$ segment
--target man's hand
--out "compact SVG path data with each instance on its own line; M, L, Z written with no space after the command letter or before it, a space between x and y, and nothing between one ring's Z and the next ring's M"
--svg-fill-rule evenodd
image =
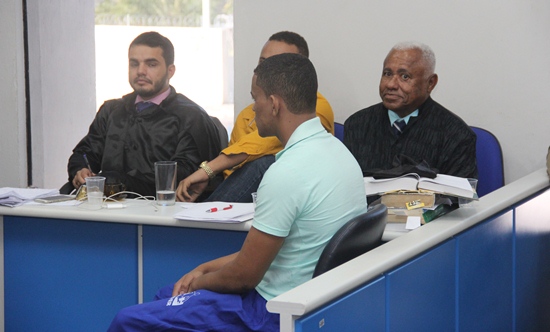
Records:
M196 290L191 287L192 282L198 277L202 276L205 273L197 269L194 269L185 275L176 282L173 289L172 296L176 296L180 294L183 294L188 293L194 290Z
M181 294L188 293L199 288L192 286L193 282L208 273L218 270L226 264L231 261L236 257L238 253L235 253L230 255L218 258L200 265L182 277L179 281L175 283L173 290L172 297Z
M204 289L221 293L242 293L254 289L262 279L271 264L285 241L285 237L278 237L264 233L251 227L242 247L240 251L231 255L219 258L201 265L183 277L175 284L173 292L174 296L179 294L186 293L199 289Z
M72 183L75 188L79 188L81 185L85 184L85 179L88 177L96 175L87 168L82 168L82 169L78 171L72 181Z
M209 179L207 174L203 169L199 169L180 182L176 191L177 199L178 201L189 202L193 202L203 193L207 186ZM243 153L228 155L222 153L208 163L209 166L216 175L224 170L232 168L242 163L248 158L247 154Z
M177 200L184 202L193 202L203 193L206 188L208 184L209 180L208 176L204 170L200 169L189 176L180 182L176 190Z

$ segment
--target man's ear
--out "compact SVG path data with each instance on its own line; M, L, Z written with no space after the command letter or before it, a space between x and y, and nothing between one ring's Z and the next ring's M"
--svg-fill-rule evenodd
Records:
M174 64L172 64L167 67L168 79L171 79L175 73L175 71L176 69Z
M273 116L277 116L279 113L282 101L281 98L275 95L270 95L269 98L271 102L272 106L272 108L271 112Z
M429 77L428 82L428 95L434 89L437 84L438 80L438 76L437 74L433 74Z

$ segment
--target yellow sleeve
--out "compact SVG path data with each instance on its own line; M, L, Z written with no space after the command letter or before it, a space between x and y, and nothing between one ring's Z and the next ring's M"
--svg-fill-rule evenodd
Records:
M322 124L328 132L334 135L334 114L331 106L327 100L318 92L317 97L316 114L320 119Z
M229 142L228 146L230 146L238 141L242 137L254 131L256 127L254 122L255 114L252 108L252 104L245 108L240 112L235 120L234 126L231 133Z
M266 155L273 155L283 149L281 142L274 136L270 137L261 137L258 133L256 124L254 121L255 114L252 109L252 105L250 105L242 110L237 117L231 135L229 146L220 152L227 155L244 153L248 154L248 158L244 162L230 170L224 171L225 176L231 174L233 170L238 168L247 163Z
M255 114L252 108L253 103L241 111L238 115L232 131L228 147L220 152L227 155L245 153L249 156L247 159L232 169L224 171L224 175L227 177L236 169L247 163L266 155L273 155L282 150L283 146L275 136L262 138L258 133L256 124L254 120ZM317 93L317 99L316 114L320 119L322 124L329 133L334 134L334 115L331 107L327 100L319 93Z

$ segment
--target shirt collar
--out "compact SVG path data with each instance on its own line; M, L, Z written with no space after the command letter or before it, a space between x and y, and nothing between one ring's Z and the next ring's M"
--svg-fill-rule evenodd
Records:
M144 101L151 102L157 105L160 105L161 102L168 97L171 91L171 90L169 87L166 91L148 100L144 100L140 95L137 96L135 101L136 105L138 102Z
M393 125L394 122L398 120L404 120L407 125L411 117L417 117L419 113L419 111L417 108L415 111L403 118L400 118L394 111L390 110L388 110L388 114L390 123L390 125Z
M288 150L294 145L301 141L319 133L322 132L326 133L326 131L321 124L320 119L316 116L315 118L308 120L304 122L299 126L296 129L292 134L283 150L282 150L276 154L276 160L279 159L284 152Z

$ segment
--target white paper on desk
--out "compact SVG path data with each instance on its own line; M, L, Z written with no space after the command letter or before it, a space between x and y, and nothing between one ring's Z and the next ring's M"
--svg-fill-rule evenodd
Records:
M402 232L408 232L409 230L405 228L405 223L387 223L385 229L385 231Z
M59 202L49 203L42 203L33 201L25 202L25 205L34 205L53 206L77 206L85 202L86 201L79 201L75 199L73 200Z
M254 214L254 207L253 203L238 203L216 202L204 202L202 203L195 203L191 205L185 205L185 209L175 214L174 218L181 220L210 222L229 223L239 223L253 218ZM217 209L217 212L206 212L213 209ZM231 209L224 209L231 205Z
M59 194L59 189L46 189L24 188L18 188L4 187L0 189L0 205L12 207L18 206L25 203L33 200L36 198L44 197Z
M408 216L405 229L411 230L415 229L421 226L421 217L419 216Z

